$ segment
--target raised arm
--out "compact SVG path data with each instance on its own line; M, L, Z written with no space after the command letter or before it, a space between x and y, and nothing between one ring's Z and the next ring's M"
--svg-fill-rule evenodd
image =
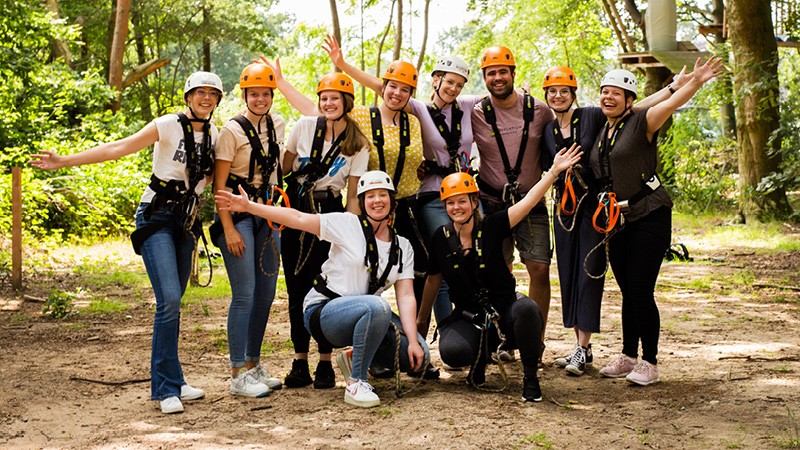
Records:
M675 92L689 82L693 77L692 73L686 75L686 66L683 66L682 70L677 74L674 77L673 81L667 86L635 103L632 107L633 111L641 111L650 108L663 101L670 98Z
M321 114L316 104L313 100L307 97L290 83L282 76L281 68L279 58L272 62L262 55L259 60L272 68L276 78L276 82L278 89L292 106L303 115L308 116L316 116Z
M247 212L286 226L295 229L308 232L318 236L320 232L320 220L319 215L304 213L292 208L270 206L252 202L248 198L241 184L239 187L239 196L224 190L220 190L215 193L215 202L219 210L234 212Z
M692 78L668 99L650 108L647 112L647 129L648 139L652 140L653 135L659 130L670 116L675 110L689 101L700 88L709 80L721 74L724 68L721 58L712 55L702 66L700 58L696 60Z
M518 224L541 200L557 178L560 173L579 161L583 152L580 151L580 146L573 144L569 149L563 148L556 154L553 164L550 170L541 177L540 181L536 183L520 201L511 206L508 210L509 223L512 228Z
M155 123L152 122L134 134L119 140L103 144L72 155L59 155L55 152L43 150L39 153L31 155L33 159L28 163L33 167L43 170L57 170L63 168L103 162L117 159L150 146L159 140L159 135Z
M333 64L360 84L374 91L380 96L382 93L382 81L378 78L351 65L344 60L343 53L335 36L329 35L325 40L322 47L328 54Z

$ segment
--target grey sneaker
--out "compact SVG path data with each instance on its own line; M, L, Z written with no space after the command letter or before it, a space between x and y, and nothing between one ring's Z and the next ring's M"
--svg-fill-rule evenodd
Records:
M184 408L178 396L173 396L167 398L160 401L160 409L163 414L169 414L180 413L184 412Z
M637 359L631 358L624 354L620 354L599 371L600 375L605 377L616 378L625 377L632 372L637 364Z
M263 365L259 364L253 368L251 373L253 377L258 381L268 386L272 390L279 390L283 387L279 378L273 377L264 369Z
M230 391L232 395L258 398L267 396L271 393L270 389L267 385L256 380L253 376L253 369L247 370L241 369L236 376L231 378Z
M566 371L571 374L579 376L583 374L585 370L586 364L587 349L582 347L578 346L573 353L568 364L565 367Z
M187 384L183 384L181 388L180 400L195 400L203 398L205 396L205 392L201 389L193 387Z

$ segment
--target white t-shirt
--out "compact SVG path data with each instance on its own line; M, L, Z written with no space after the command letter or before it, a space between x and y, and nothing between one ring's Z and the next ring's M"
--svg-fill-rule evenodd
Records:
M369 160L369 146L365 147L353 156L346 156L340 153L332 163L326 176L317 180L315 187L316 191L331 189L336 197L346 185L348 176L360 177L367 171ZM310 156L316 128L317 117L304 116L297 121L292 130L286 146L286 151L296 154L293 165L292 170L297 171L306 164ZM322 152L323 160L331 149L331 142L326 140L323 145Z
M153 161L153 173L158 178L165 181L174 180L182 180L188 185L187 155L184 149L184 134L177 114L167 114L153 120L159 135L159 140L154 144ZM147 186L141 198L140 203L150 203L155 195L154 191ZM218 137L218 131L216 126L212 124L210 129L211 133L212 147L216 144ZM196 145L201 145L203 141L203 132L194 131L194 138ZM196 191L199 195L206 185L206 180L202 179L196 187Z
M328 260L324 262L321 268L322 275L327 281L327 287L332 291L342 296L366 295L368 291L370 275L364 261L367 250L366 243L358 216L348 212L320 214L320 239L330 242L331 246ZM400 279L414 279L414 253L409 241L402 236L398 236L401 253L400 262L391 269L385 286L374 294L379 295L387 288ZM382 275L388 263L391 242L377 240L379 260L378 276ZM310 306L325 301L327 297L312 288L304 299L304 310ZM402 272L398 271L402 264Z

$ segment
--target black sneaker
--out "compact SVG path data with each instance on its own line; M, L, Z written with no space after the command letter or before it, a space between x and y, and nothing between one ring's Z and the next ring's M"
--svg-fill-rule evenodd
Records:
M393 368L387 367L380 365L375 364L370 366L368 370L370 375L375 378L380 379L386 379L394 377L395 374Z
M410 377L419 378L421 377L426 380L438 380L440 377L440 373L439 369L429 364L426 368L424 372L420 371L410 371L407 373Z
M320 360L316 368L313 385L315 389L329 389L335 387L335 373L331 361L324 361Z
M291 388L297 388L310 385L313 381L311 378L309 370L308 361L300 359L295 359L292 364L292 368L290 372L284 379L284 386Z
M578 346L575 350L565 368L567 372L573 375L579 376L583 374L585 370L587 357L587 348Z
M522 397L523 401L528 402L541 402L542 398L542 394L539 382L538 377L534 376L528 376L526 375L523 380L523 388Z

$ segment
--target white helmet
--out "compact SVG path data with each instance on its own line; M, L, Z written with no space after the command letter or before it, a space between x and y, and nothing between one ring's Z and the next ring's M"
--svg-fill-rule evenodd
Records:
M359 195L370 190L379 189L386 189L392 192L395 192L395 188L391 178L387 173L379 170L373 170L365 173L361 176L358 182L357 195Z
M224 91L222 82L219 76L211 72L199 71L191 74L186 80L184 90L184 98L194 89L201 87L209 87L217 90L222 95Z
M629 71L622 69L615 69L608 72L603 78L600 85L601 90L605 86L610 86L617 87L630 92L634 95L634 97L638 95L638 84L636 76Z
M448 55L439 59L438 59L433 68L432 75L437 72L448 72L463 76L468 81L470 70L466 62L460 57L453 55Z

